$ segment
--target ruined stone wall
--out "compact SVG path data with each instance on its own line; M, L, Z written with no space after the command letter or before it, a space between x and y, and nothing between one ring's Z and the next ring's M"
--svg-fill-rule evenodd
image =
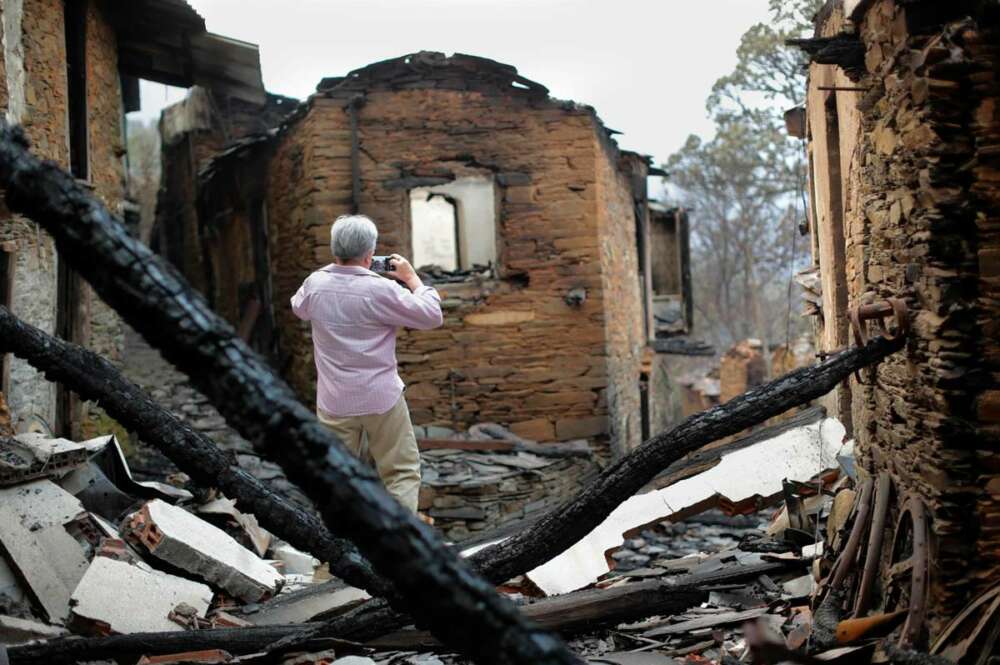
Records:
M8 118L23 125L36 153L68 167L69 159L67 116L68 108L63 4L62 0L27 0L3 4L4 77L0 80ZM89 173L96 192L112 211L119 212L123 196L123 141L121 123L121 100L115 35L106 18L107 4L96 1L89 4L87 20L87 81ZM16 245L12 310L25 320L47 332L55 332L57 311L57 258L53 242L34 223L3 211L0 223L0 241L14 241ZM11 364L11 393L7 398L15 418L22 427L36 417L51 426L55 419L55 387L25 363L15 358ZM90 324L85 336L90 346L115 362L120 361L124 342L119 318L84 287L86 318ZM103 417L95 410L91 418L99 420Z
M116 35L109 22L108 13L112 10L107 1L91 1L88 6L87 27L87 84L89 179L102 202L114 213L122 214L125 195L125 149L120 80L118 69ZM124 324L114 310L91 292L88 284L86 297L90 303L88 346L113 363L121 365L124 351ZM96 411L96 405L89 405L88 414L91 425L85 433L100 434L106 417Z
M296 390L302 399L311 405L315 402L315 369L311 346L310 326L291 313L289 301L306 276L318 267L331 262L328 237L330 221L315 212L314 197L327 198L336 195L326 187L318 188L306 174L306 150L312 157L315 143L319 139L322 152L323 141L320 137L338 131L329 124L321 125L317 114L311 112L284 134L271 161L267 196L268 226L272 267L271 271L276 327L280 331L279 342L280 369L284 377ZM322 254L322 236L327 235L326 254ZM329 114L328 123L338 120L338 114Z
M870 297L903 297L910 307L913 329L906 349L864 374L864 386L851 379L849 394L860 465L870 472L888 470L896 481L899 497L913 491L923 498L931 511L935 559L931 579L931 632L1000 576L1000 449L998 445L998 408L1000 233L1000 75L1000 32L995 20L966 19L975 4L918 2L904 6L888 0L874 2L858 21L868 75L855 83L831 66L812 65L809 103L815 179L827 177L829 152L817 139L826 132L816 105L838 108L844 233L842 265L821 252L824 286L840 279L851 305ZM844 18L835 12L823 29L824 35L841 31ZM817 90L819 84L866 88L864 92ZM819 201L819 240L824 241L823 202Z
M600 256L604 312L608 382L603 396L612 417L611 424L612 439L618 447L617 453L623 454L642 443L642 429L639 382L642 369L643 350L646 346L645 313L640 289L634 204L631 187L624 173L618 169L613 152L601 150L596 161L597 175L596 201L598 214Z
M517 434L543 441L601 435L608 430L606 329L625 320L624 314L606 323L600 228L606 228L612 269L635 269L635 237L631 237L632 258L626 257L627 232L634 234L631 199L599 141L595 116L588 109L545 103L532 106L523 97L443 90L369 91L359 113L360 211L375 218L381 234L377 252L410 254L408 190L396 184L402 178L489 175L497 182L499 279L440 285L446 324L436 331L401 332L398 353L414 422L462 428L476 422L495 421L509 425ZM276 310L287 377L307 401L313 398L314 376L308 327L294 320L286 303L310 271L329 262L329 225L338 215L350 212L352 195L350 119L345 100L316 96L307 114L284 135L272 166L269 210ZM638 368L631 370L620 408L636 409L634 431L638 432ZM598 226L598 187L605 188L604 202L617 208ZM563 300L570 289L586 289L586 300L576 307ZM614 220L618 214L628 215L622 231Z
M21 3L5 3L3 21L6 77L4 81L7 100L21 99L25 104L8 106L8 119L22 123L37 154L62 164L68 164L66 112L65 42L63 32L63 6L61 0L25 0ZM0 241L12 240L17 244L11 309L23 319L49 333L54 333L56 320L57 267L54 243L33 222L18 216L11 216L4 210L4 219L0 225ZM12 357L8 402L17 425L36 417L51 425L55 419L55 387L25 362Z

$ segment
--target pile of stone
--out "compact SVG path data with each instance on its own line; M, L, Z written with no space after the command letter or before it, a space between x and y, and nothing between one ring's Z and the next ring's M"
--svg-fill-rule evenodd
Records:
M421 443L422 479L419 508L430 516L446 538L456 543L495 533L503 527L539 516L585 488L599 474L600 468L586 439L559 444L541 444L519 437L500 425L489 423L474 426L462 434L440 427L416 428Z

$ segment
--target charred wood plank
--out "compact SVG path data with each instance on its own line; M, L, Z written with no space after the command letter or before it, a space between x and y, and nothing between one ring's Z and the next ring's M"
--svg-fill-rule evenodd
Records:
M676 614L707 600L709 586L739 582L787 567L787 561L733 567L709 573L687 575L636 582L610 589L590 589L539 600L520 607L523 614L542 626L568 636L651 616ZM170 633L149 633L85 639L76 637L58 638L47 642L11 647L8 652L11 665L59 665L105 658L125 659L203 649L222 648L235 655L259 652L283 638L311 631L310 640L295 643L295 649L307 649L333 640L353 645L359 644L353 637L348 643L331 624L312 622L307 624L269 626L235 629L217 629ZM441 648L441 644L425 631L405 630L370 641L365 645L377 648ZM360 625L355 625L355 630L341 623L345 633L361 634Z
M258 354L254 353L174 268L135 239L99 200L54 163L41 161L30 152L23 130L0 125L0 179L9 208L34 220L52 235L61 256L92 284L96 292L170 361L189 376L196 387L208 397L231 425L264 456L273 460L320 508L325 521L332 532L352 540L383 577L392 582L400 594L399 609L410 611L443 642L482 663L579 663L560 640L531 624L483 578L386 492L374 471L355 458L332 432L323 426Z
M319 518L303 510L238 466L232 458L201 433L184 424L171 413L154 402L147 393L124 377L114 365L95 353L52 336L20 320L0 305L0 353L12 353L45 374L49 380L61 383L83 399L96 402L114 419L165 454L176 465L202 487L218 487L230 498L236 500L240 510L254 514L262 526L293 545L329 563L332 572L349 583L378 596L392 595L392 588L372 570L370 565L350 542L334 537Z
M704 587L753 579L762 574L771 573L786 567L784 563L763 563L749 566L735 566L731 569L707 574L677 576L631 583L608 589L588 589L542 599L521 607L522 614L544 627L568 636L612 627L621 623L640 620L655 615L672 616L707 601L709 592ZM429 649L442 647L428 632L410 629L382 636L365 643L379 649Z
M828 37L820 37L804 39L790 39L786 41L786 45L801 48L810 58L811 62L818 64L829 64L836 65L842 68L851 80L856 82L865 76L867 72L865 61L865 46L858 35L847 33L842 33Z

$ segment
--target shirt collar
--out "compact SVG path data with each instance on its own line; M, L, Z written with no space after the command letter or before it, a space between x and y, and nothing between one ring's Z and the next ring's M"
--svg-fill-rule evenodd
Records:
M378 274L366 268L359 266L340 265L332 263L320 269L322 271L334 274L345 274L379 276Z

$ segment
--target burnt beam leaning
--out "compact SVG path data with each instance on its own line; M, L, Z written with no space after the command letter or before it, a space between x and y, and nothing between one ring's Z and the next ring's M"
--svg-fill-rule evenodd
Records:
M353 541L379 574L392 582L401 597L397 607L418 617L442 642L482 663L580 663L561 640L529 622L465 561L386 492L374 471L356 459L295 395L258 354L252 351L175 269L134 238L94 195L57 165L33 156L22 129L0 124L0 180L9 208L32 219L53 236L60 255L92 285L95 291L202 391L231 425L263 455L272 460L316 503L330 531Z

